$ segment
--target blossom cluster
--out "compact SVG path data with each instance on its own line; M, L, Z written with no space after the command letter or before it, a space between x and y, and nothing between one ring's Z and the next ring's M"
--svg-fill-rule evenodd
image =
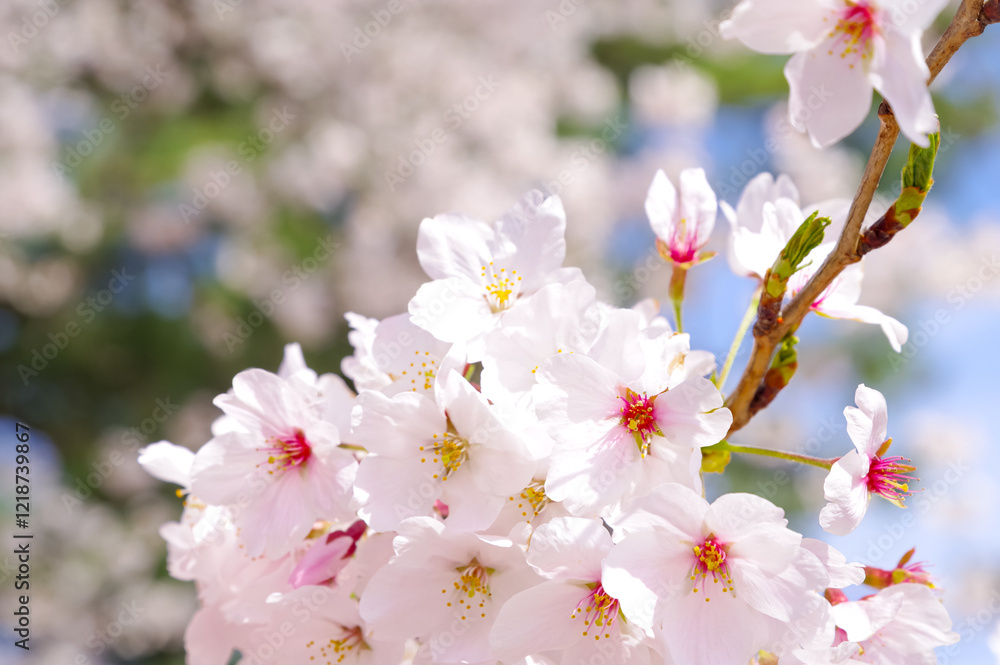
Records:
M144 449L139 460L151 474L180 485L185 507L181 521L163 526L171 575L197 584L201 607L188 626L186 643L190 665L225 665L235 649L246 663L687 663L730 665L765 656L785 663L930 662L934 647L957 641L949 619L919 564L884 572L852 563L830 545L792 531L780 508L756 494L728 493L708 502L702 482L703 449L723 443L734 420L716 383L715 359L673 328L652 300L625 309L600 301L580 270L564 266L566 219L560 198L531 192L493 225L453 213L423 220L416 251L429 280L418 289L405 313L378 320L350 314L352 354L341 366L355 390L337 375L310 370L297 344L289 345L277 373L251 368L235 376L231 390L214 400L224 414L213 424L212 439L196 452L162 441ZM886 402L876 390L859 385L856 406L844 411L855 449L831 465L820 522L830 533L846 534L859 524L873 493L901 505L909 493L909 460L888 456ZM764 174L750 183L736 207L722 206L731 228L728 260L736 273L762 278L805 217L790 179ZM699 168L681 173L679 188L660 172L649 189L646 207L661 255L680 272L710 257L703 252L720 205ZM859 305L861 266L832 284L812 308L820 314L881 324L894 347L905 341L906 328L889 316ZM830 248L820 245L803 271L814 270ZM842 205L828 201L817 208L834 218ZM854 593L841 590L867 583L875 594Z

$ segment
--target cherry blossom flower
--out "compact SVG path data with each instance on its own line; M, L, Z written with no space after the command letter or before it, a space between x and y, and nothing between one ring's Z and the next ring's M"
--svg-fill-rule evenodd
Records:
M875 595L856 601L851 601L835 604L831 611L837 626L849 641L859 644L861 652L855 662L868 663L890 663L901 665L920 665L937 662L934 652L935 647L950 645L959 641L959 635L951 630L952 622L942 604L931 589L921 584L897 584L883 589Z
M591 515L621 499L628 491L640 496L657 482L673 481L692 486L699 486L700 447L713 445L724 437L733 419L715 385L698 375L691 376L685 362L688 336L660 334L651 337L639 334L634 324L637 313L621 311L620 326L611 324L605 331L604 340L615 340L613 345L596 344L589 357L581 354L558 354L539 366L535 400L538 417L555 441L545 487L546 495L563 503L572 514Z
M914 143L927 147L929 134L937 130L937 121L927 83L930 73L923 57L921 38L924 31L946 4L947 0L743 0L719 29L725 38L737 38L752 49L765 53L794 54L784 69L790 88L789 111L792 124L801 131L807 131L814 145L825 148L845 137L860 125L870 111L873 89L881 93L891 105L902 132Z
M536 582L538 578L527 565L521 548L526 534L518 534L508 538L456 532L434 518L414 517L401 522L394 544L396 555L388 564L376 572L361 596L360 614L372 630L387 639L417 638L423 643L426 657L436 663L483 662L496 659L490 644L490 632L501 607L511 596Z
M417 250L421 266L433 281L424 284L410 302L409 310L414 322L442 341L467 344L470 362L480 360L483 353L483 336L498 325L503 315L546 284L557 282L562 283L583 278L578 269L561 267L565 256L565 214L559 197L546 198L536 190L525 197L499 221L492 225L460 215L441 215L421 222Z
M908 482L913 479L909 474L916 470L903 457L885 457L892 440L887 437L887 408L883 394L862 384L857 387L855 399L858 408L846 407L844 411L849 435L856 448L845 455L834 464L824 484L824 493L828 504L820 511L820 524L827 531L836 535L845 535L858 527L866 512L871 496L876 494L903 508L903 502L910 493Z
M649 663L649 644L644 633L624 620L620 613L618 601L606 593L601 583L601 564L613 546L611 536L601 520L565 517L555 519L537 528L532 535L526 561L547 581L515 594L501 609L491 634L491 640L498 656L506 662L541 652L561 652L563 665L596 662L617 663Z
M358 472L357 489L363 504L361 515L377 531L393 530L404 518L432 514L438 498L448 506L448 524L454 528L473 530L486 528L496 519L507 498L522 491L531 481L536 465L520 437L506 427L484 397L456 371L438 378L437 401L421 393L403 392L391 397L372 391L360 394L355 415L355 439L369 451Z
M405 641L385 638L371 630L361 618L357 602L347 590L324 587L309 586L293 591L275 595L269 600L276 617L295 617L292 630L285 630L285 639L275 641L274 634L284 635L280 630L281 624L277 622L258 627L252 632L247 644L243 645L244 653L257 656L262 664L281 663L335 663L339 665L398 665L403 659Z
M645 629L652 629L674 662L719 665L746 662L776 639L788 623L814 614L827 603L816 592L826 587L831 577L822 562L804 546L802 536L788 529L782 510L760 497L748 494L725 494L711 504L689 488L673 483L661 485L611 526L625 533L604 562L602 581L606 592L618 600L626 617Z
M232 392L216 397L215 403L229 417L216 427L215 436L196 453L192 469L191 491L205 502L215 505L242 505L235 519L251 557L265 551L268 557L281 556L308 534L316 519L348 520L353 516L352 495L357 463L352 453L340 447L340 432L327 416L322 395L294 377L286 379L260 369L249 369L234 377Z
M657 237L657 246L662 257L677 265L687 267L708 259L715 254L701 253L702 249L708 241L715 224L718 207L716 196L708 182L703 168L692 168L681 171L679 192L662 170L657 171L647 195L645 207L651 226Z

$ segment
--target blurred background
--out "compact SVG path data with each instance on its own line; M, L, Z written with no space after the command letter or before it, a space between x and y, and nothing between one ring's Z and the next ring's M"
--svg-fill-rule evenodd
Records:
M218 412L210 402L245 367L277 368L285 342L299 341L314 369L336 372L349 349L344 312L381 317L402 311L423 279L414 250L422 217L455 210L493 221L531 187L562 196L568 213L569 265L579 265L604 299L623 305L665 295L670 269L656 258L642 203L655 170L704 166L720 198L735 204L744 182L761 171L790 173L806 204L853 194L877 128L873 118L844 143L820 153L785 122L784 58L761 56L719 38L717 26L732 2L545 0L529 3L420 0L5 0L0 7L0 431L12 442L16 420L32 427L32 651L13 648L9 608L13 607L13 446L4 446L0 572L4 602L0 662L62 665L181 664L183 629L196 604L193 586L168 579L159 525L180 515L181 501L137 467L136 450L162 438L197 449ZM1000 569L997 390L1000 271L1000 124L1000 28L992 28L960 50L933 88L943 131L935 186L917 223L867 260L863 303L879 307L910 327L910 341L898 356L873 326L810 317L801 329L800 368L794 382L733 441L836 457L850 449L842 414L861 381L887 394L894 453L914 459L922 480L905 513L878 499L861 529L846 538L824 538L856 560L889 568L912 546L936 577L963 641L940 656L941 662L997 663ZM685 320L694 345L724 356L753 289L717 258L690 274ZM739 458L723 477L711 477L708 492L754 491L785 507L795 529L817 537L823 473ZM875 212L888 206L906 148L903 142L890 165ZM928 49L950 19L952 5L924 39ZM726 224L720 216L714 248L724 250ZM750 349L743 346L730 389Z

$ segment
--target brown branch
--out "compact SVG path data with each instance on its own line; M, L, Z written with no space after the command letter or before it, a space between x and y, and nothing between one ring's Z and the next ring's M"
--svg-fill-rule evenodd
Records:
M729 435L745 426L755 412L751 410L751 405L769 366L772 356L786 334L796 330L813 304L844 268L860 260L858 249L862 225L899 133L899 127L888 104L883 100L878 109L880 129L837 245L817 272L783 310L775 325L764 335L755 338L751 356L736 388L725 403L733 413L734 420ZM952 21L927 58L927 65L930 71L929 86L958 49L970 38L980 35L988 24L1000 22L1000 0L963 0Z

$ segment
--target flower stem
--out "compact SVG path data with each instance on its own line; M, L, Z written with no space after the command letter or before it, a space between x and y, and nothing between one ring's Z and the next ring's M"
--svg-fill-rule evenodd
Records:
M819 458L787 452L746 446L735 446L724 440L717 444L702 450L723 451L757 455L781 459L818 467L829 470L838 459L827 459Z
M676 327L676 332L683 333L682 315L681 311L684 297L684 292L687 269L674 263L672 270L671 278L669 288L669 296L672 302L675 318Z
M722 369L715 381L716 386L721 391L732 368L736 356L744 338L754 318L759 303L761 291L761 287L758 287L753 296L743 318L740 323L728 353Z

